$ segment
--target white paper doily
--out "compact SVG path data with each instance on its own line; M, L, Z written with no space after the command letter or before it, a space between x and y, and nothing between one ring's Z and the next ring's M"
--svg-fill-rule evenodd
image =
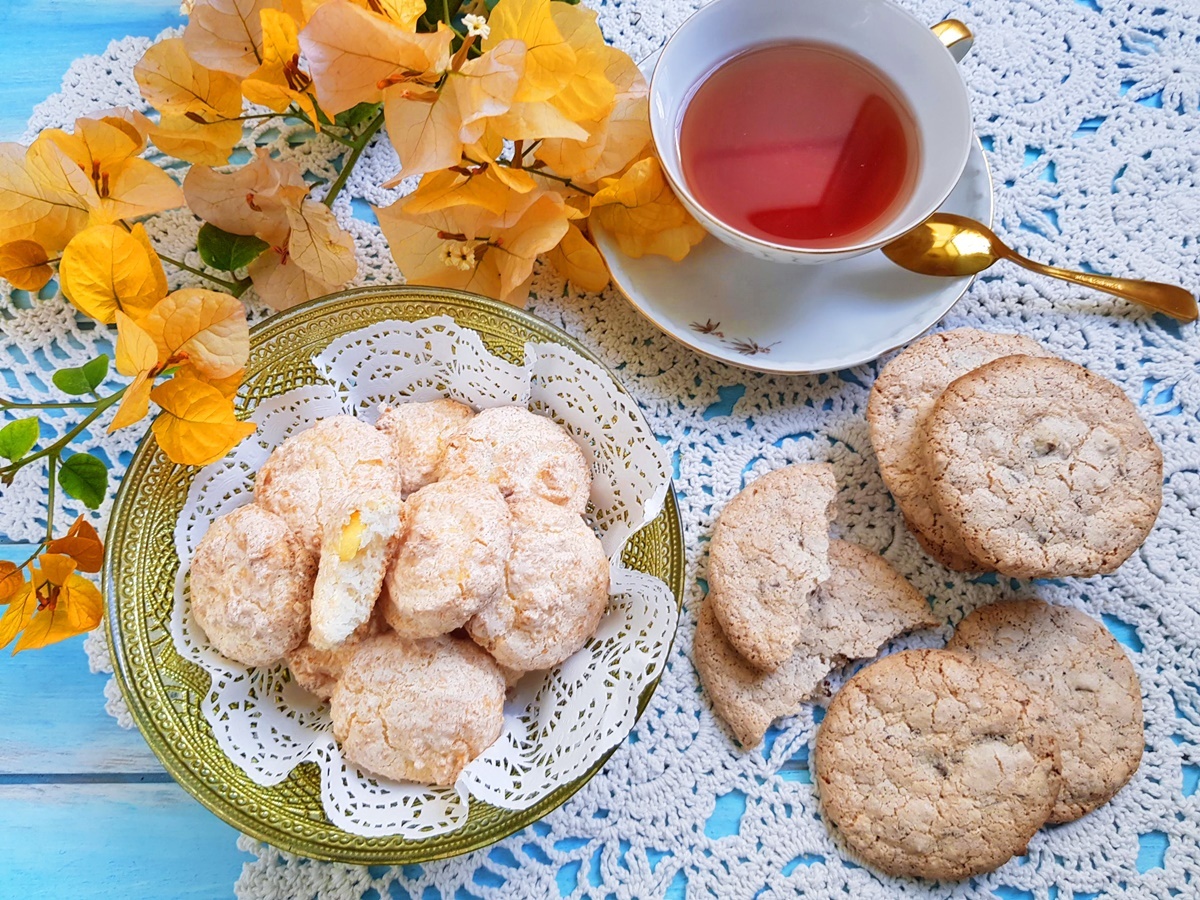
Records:
M633 402L603 370L563 345L527 343L521 368L488 352L478 334L442 315L414 322L389 320L343 335L313 358L324 380L262 401L251 416L259 430L224 458L196 474L176 527L175 544L180 561L170 630L179 654L209 671L213 680L202 709L223 752L259 785L275 785L301 762L314 761L321 769L322 802L329 820L353 834L417 839L455 830L465 824L470 796L507 809L523 810L585 774L600 757L626 737L635 720L640 693L661 673L676 626L677 607L670 589L658 579L623 567L619 558L630 536L661 513L670 482L670 464ZM250 670L217 654L192 618L187 574L198 543L215 518L252 500L254 477L272 450L286 438L331 415L348 414L373 422L381 403L428 400L446 396L480 409L516 403L563 424L585 451L595 478L588 511L611 561L609 606L596 634L573 657L546 673L526 675L506 704L504 728L498 740L464 770L453 790L378 779L347 763L332 736L328 706L297 687L283 666Z
M1196 896L1200 866L1200 335L1118 300L999 265L980 278L943 324L1024 333L1119 384L1137 404L1166 455L1164 508L1145 546L1113 576L1036 585L948 573L922 554L881 482L862 414L879 363L827 376L761 376L702 358L657 333L613 291L589 296L571 290L546 266L539 267L530 309L589 345L631 391L674 464L688 551L688 606L661 684L639 724L598 775L563 808L491 849L419 867L380 869L309 863L243 838L252 857L237 885L242 897L569 898L718 897L727 900L809 897L1082 900L1096 896L1155 898ZM881 551L929 598L947 623L937 641L969 610L1007 596L1035 594L1100 616L1123 641L1143 683L1147 748L1139 774L1110 804L1085 819L1037 834L1026 857L958 886L934 886L885 878L845 860L825 829L806 767L817 719L809 710L771 730L763 750L741 754L712 716L690 663L692 612L703 596L708 538L716 515L747 480L772 468L803 460L829 460L838 474L840 535ZM1021 252L1053 264L1200 287L1200 8L1195 0L900 0L926 22L957 16L971 25L978 38L962 67L996 186L996 229ZM0 365L27 399L59 400L38 351L77 366L104 348L104 334L81 329L63 303L34 303L19 294L0 326ZM130 71L148 41L133 37L72 65L61 92L36 110L31 128L65 124L93 109L140 102ZM388 204L396 195L378 187L398 166L383 140L369 150L334 209L358 243L361 284L400 280L378 228L353 216L365 203ZM698 4L697 0L589 0L611 42L640 59L658 47ZM24 473L0 496L0 521L24 523L11 538L37 539L44 477ZM330 180L341 146L323 140L293 149L286 135L253 133L318 179ZM150 223L155 242L176 257L194 247L195 219L176 212ZM139 436L96 431L82 446L120 461Z

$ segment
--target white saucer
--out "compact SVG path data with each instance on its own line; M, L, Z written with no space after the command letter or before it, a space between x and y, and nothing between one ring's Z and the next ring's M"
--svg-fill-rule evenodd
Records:
M913 274L894 265L879 251L842 261L815 265L783 264L762 261L732 248L709 235L679 264L661 256L629 257L621 252L614 239L593 219L593 234L617 287L644 316L669 336L714 359L758 371L793 374L834 371L862 364L916 338L940 320L969 287L973 278L943 278ZM993 213L991 176L981 147L976 139L961 179L941 209L991 224ZM658 58L657 52L641 64L648 76Z

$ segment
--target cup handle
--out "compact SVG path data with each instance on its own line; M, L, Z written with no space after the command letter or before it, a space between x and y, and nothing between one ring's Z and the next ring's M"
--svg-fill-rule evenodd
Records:
M940 40L957 62L961 61L971 48L974 41L973 33L964 23L956 19L947 19L932 26L931 29Z

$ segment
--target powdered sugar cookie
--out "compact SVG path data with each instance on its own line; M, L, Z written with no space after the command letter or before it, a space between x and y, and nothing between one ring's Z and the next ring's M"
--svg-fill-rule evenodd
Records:
M582 451L568 433L555 422L521 407L509 406L482 410L450 439L437 471L438 480L463 477L492 482L505 497L518 501L537 497L581 514L585 510L591 487L591 474Z
M382 408L376 427L392 438L399 463L404 497L436 481L436 469L450 439L474 414L470 408L449 398L425 402L410 402Z
M368 496L401 492L399 467L391 440L380 431L350 416L335 416L318 421L311 427L288 438L275 449L256 475L255 502L284 519L310 551L318 552L330 510L337 509L354 494Z
M197 548L190 567L191 610L197 624L222 655L248 666L268 666L304 642L308 630L309 608L316 571L316 557L309 552L281 518L251 503L213 521Z
M468 479L456 479L428 484L408 498L398 550L386 576L387 591L382 606L387 621L397 633L410 638L429 637L453 631L502 595L505 588L506 563L511 545L511 518L508 507L498 489L490 483Z
M521 671L544 669L560 663L579 650L596 629L608 604L609 564L599 539L577 513L539 499L512 504L512 547L507 564L507 585L503 595L467 622L468 633L504 667Z
M367 622L360 626L341 644L331 650L318 650L307 641L287 654L286 663L296 683L310 693L323 700L328 700L360 641L385 632L388 627L378 608Z
M503 726L504 680L492 658L468 640L446 636L409 642L389 632L360 642L330 698L333 729L346 760L374 773L394 779L441 786L453 785L465 766L498 738Z

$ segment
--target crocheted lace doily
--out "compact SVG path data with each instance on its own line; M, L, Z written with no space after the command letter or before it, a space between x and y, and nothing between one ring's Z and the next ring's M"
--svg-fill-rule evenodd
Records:
M1102 893L1144 897L1195 896L1200 860L1200 359L1197 332L1119 301L1000 265L977 282L944 324L1028 333L1059 354L1114 380L1136 401L1166 455L1164 507L1146 545L1111 577L1032 584L951 574L922 555L879 478L863 411L877 365L814 377L763 376L703 359L656 332L614 292L580 296L546 267L538 269L532 311L572 333L617 369L675 461L689 555L688 604L662 684L633 735L583 791L545 820L493 847L461 858L401 869L367 869L303 862L243 838L241 847L255 855L237 885L244 897L362 896L507 898L701 896L993 897L1078 898ZM838 528L843 536L881 551L930 598L946 623L940 634L907 643L938 643L967 611L1002 597L1034 594L1102 618L1123 640L1142 680L1147 750L1137 776L1111 803L1080 821L1038 833L1025 856L992 873L951 888L887 879L846 860L819 820L807 763L819 710L813 706L771 731L763 748L742 754L712 715L690 663L692 621L704 591L707 539L720 508L750 479L775 467L802 460L829 460L840 482ZM1200 286L1200 9L1193 0L979 0L950 6L931 0L906 0L926 22L952 15L971 23L978 41L964 64L976 123L994 173L998 231L1030 256L1060 265ZM54 400L47 369L63 360L78 365L108 346L105 332L80 328L66 304L16 294L0 318L0 362L13 394ZM132 37L72 66L63 89L36 110L29 133L100 107L140 103L130 69L148 42ZM361 283L393 283L400 278L377 227L353 216L364 203L389 203L395 195L378 187L397 166L393 151L382 140L368 153L334 208L359 243ZM653 50L698 4L693 0L609 0L600 6L600 23L610 39L637 59ZM0 518L12 539L34 539L38 533L44 475L25 471L0 499ZM284 130L249 134L320 178L330 178L339 148L320 140L293 147ZM198 223L184 211L151 223L153 239L176 257L187 253ZM120 465L138 437L128 431L107 437L98 427L80 445Z

